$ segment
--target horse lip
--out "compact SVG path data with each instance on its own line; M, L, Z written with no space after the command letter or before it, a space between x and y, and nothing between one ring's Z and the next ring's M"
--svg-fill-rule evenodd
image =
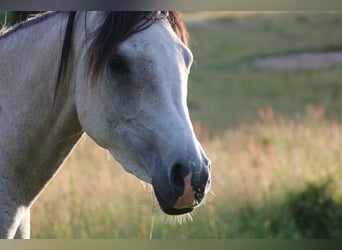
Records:
M174 200L172 199L166 200L161 194L155 186L153 184L153 188L160 207L163 212L169 215L180 215L192 212L193 210L201 204L201 201L199 201L195 199L194 203L190 206L185 207L181 207L175 208L175 204L178 198L177 196Z
M201 205L209 188L208 185L210 185L210 174L209 167L208 171L192 171L190 168L190 174L186 176L184 182L189 184L191 187L193 195L193 202L182 202L182 204L176 204L183 195L177 194L168 184L170 185L168 176L160 175L160 172L156 172L154 176L152 175L152 186L156 197L160 207L163 212L170 215L179 215L188 213L193 211L197 207ZM155 169L151 168L151 173L153 174ZM206 165L210 165L208 162Z
M173 208L163 209L164 212L169 215L180 215L192 212L194 208L192 207L188 207L190 208L185 208L177 209Z
M154 191L160 207L164 213L165 213L169 215L179 215L191 212L194 208L195 206L181 208L177 208L179 209L173 207L176 202L176 198L174 201L172 199L167 201L160 193L157 188L153 185Z
M160 207L164 213L168 214L169 215L179 215L188 213L194 210L194 206L181 208L175 208L172 206L170 206L166 201L165 203L163 199L160 199L160 196L156 194Z

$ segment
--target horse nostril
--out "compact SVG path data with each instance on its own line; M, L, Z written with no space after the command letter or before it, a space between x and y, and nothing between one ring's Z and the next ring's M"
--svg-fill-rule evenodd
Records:
M198 204L203 200L206 194L209 190L211 185L211 180L210 176L211 166L210 161L208 161L207 167L202 169L201 174L194 179L191 184L192 184L194 191L195 200L196 200Z
M190 171L181 164L180 163L176 163L171 167L170 178L170 184L172 187L175 193L180 196L183 195L184 191L184 178L188 175Z

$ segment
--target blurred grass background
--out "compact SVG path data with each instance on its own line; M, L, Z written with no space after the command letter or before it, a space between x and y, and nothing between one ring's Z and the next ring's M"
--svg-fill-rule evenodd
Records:
M342 96L341 65L337 64L324 68L276 71L255 68L253 62L256 58L305 52L342 51L342 14L337 12L313 13L298 12L294 13L264 12L183 12L184 17L191 35L191 45L195 60L190 76L188 101L191 115L197 135L212 161L212 190L205 204L192 213L192 220L171 218L161 213L149 186L123 171L120 165L86 136L83 137L60 171L32 207L32 238L148 238L152 231L152 238L336 238L342 237L342 196L341 192L342 178L342 134L341 121ZM186 221L180 224L178 220Z

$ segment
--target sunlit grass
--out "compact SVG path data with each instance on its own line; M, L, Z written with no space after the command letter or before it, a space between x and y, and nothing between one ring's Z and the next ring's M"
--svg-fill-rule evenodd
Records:
M324 107L328 116L332 117L341 116L342 98L342 85L340 79L340 66L327 69L303 70L297 70L286 72L276 72L255 69L252 65L253 59L267 55L278 55L299 52L335 50L341 49L342 30L338 28L342 21L342 13L247 13L250 15L240 15L232 13L223 14L220 12L212 15L216 18L203 19L200 23L189 23L192 40L191 46L194 56L194 64L191 70L189 81L189 106L193 120L201 122L203 126L215 132L244 123L254 121L259 108L270 106L277 112L285 116L294 116L305 113L306 105L320 105ZM196 19L196 13L192 13L190 19Z
M324 109L309 107L306 115L299 120L287 119L275 115L270 107L259 111L259 120L252 124L246 124L237 129L227 130L223 135L204 141L204 146L212 161L212 190L213 194L191 217L171 218L162 214L149 188L145 187L134 177L122 170L115 161L107 158L107 153L94 144L89 138L84 137L63 168L32 209L32 227L33 237L86 238L90 237L113 238L148 238L153 227L152 238L194 238L251 237L281 237L283 233L288 237L294 237L295 231L283 229L273 230L267 226L279 212L281 218L283 211L277 207L286 201L287 193L302 189L307 182L324 182L327 178L331 179L336 187L340 187L342 178L341 168L342 128L339 122L328 122L324 117ZM336 200L342 199L340 189L336 188L333 195ZM252 214L254 219L249 219L253 225L244 225Z

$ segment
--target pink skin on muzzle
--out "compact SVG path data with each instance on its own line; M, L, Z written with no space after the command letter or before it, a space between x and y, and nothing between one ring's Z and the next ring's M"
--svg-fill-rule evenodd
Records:
M193 189L191 184L191 180L192 174L191 171L184 179L184 191L183 195L179 197L176 203L173 208L177 209L188 208L193 207L193 206L195 203L195 199Z

